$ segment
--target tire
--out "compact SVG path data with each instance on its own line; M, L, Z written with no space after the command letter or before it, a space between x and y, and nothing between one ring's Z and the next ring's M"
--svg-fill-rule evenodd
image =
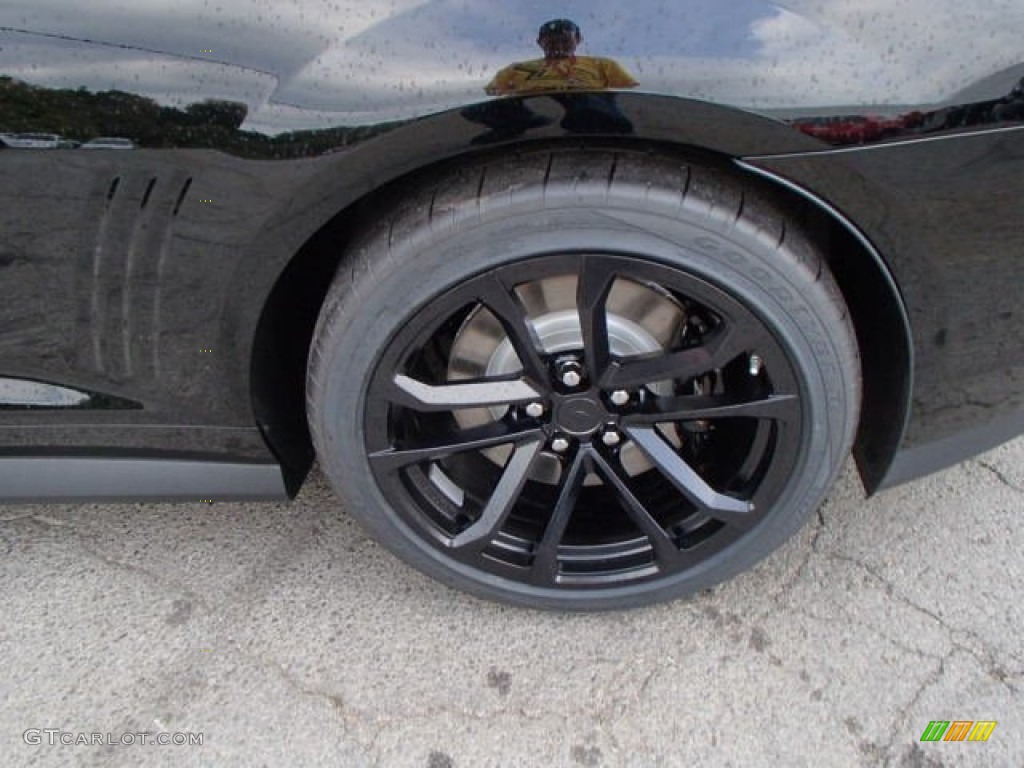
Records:
M640 153L577 149L533 152L471 164L414 187L355 240L327 295L311 349L307 393L309 420L319 461L345 508L398 557L441 582L485 598L538 609L593 610L633 607L692 594L751 567L791 536L822 502L851 447L859 410L860 370L855 337L839 292L812 240L758 185L727 168Z

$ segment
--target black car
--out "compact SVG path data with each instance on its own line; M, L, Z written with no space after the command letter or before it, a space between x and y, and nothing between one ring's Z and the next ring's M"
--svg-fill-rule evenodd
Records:
M486 597L529 606L579 610L629 607L692 593L748 568L791 536L819 506L851 450L868 494L948 466L1024 432L1024 132L1017 33L1024 25L1024 6L909 1L881 14L876 3L652 2L568 1L560 6L493 0L310 2L264 14L246 5L129 7L15 0L0 7L0 133L59 135L75 150L0 154L0 502L279 499L296 495L316 457L348 512L401 558L446 583ZM115 136L133 152L84 151L104 136Z

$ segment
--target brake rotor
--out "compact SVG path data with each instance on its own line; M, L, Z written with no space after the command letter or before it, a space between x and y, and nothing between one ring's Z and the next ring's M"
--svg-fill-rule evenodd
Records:
M672 348L687 320L685 308L672 296L658 287L618 278L610 290L605 306L610 353L621 358L658 352ZM579 351L583 349L583 335L576 303L577 279L573 274L526 283L515 288L535 335L547 356ZM522 370L522 365L500 322L482 305L471 311L457 332L450 352L447 376L449 381L505 376ZM461 409L454 412L454 417L462 429L478 427L503 418L507 410L506 405L488 408ZM543 451L534 463L530 479L554 485L559 481L562 465L558 455ZM646 471L652 466L640 450L628 440L620 449L620 461L628 474L634 476ZM506 464L512 448L506 445L482 450L483 455L500 466ZM649 382L645 387L657 395L672 395L672 381ZM589 476L586 484L601 484L597 477ZM666 435L670 440L677 441L672 435Z

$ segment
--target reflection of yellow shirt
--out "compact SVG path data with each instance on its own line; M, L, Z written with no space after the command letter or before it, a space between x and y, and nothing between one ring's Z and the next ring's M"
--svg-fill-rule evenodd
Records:
M621 65L612 59L595 57L578 56L565 59L552 60L540 59L513 64L501 70L485 88L488 95L503 95L547 91L584 89L630 88L639 84Z

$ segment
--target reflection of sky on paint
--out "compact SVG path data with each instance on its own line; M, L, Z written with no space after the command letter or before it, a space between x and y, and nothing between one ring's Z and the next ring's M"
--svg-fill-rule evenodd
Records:
M773 7L763 0L698 0L637 3L618 0L566 0L558 4L545 0L478 0L470 4L463 0L431 0L426 3L381 23L350 39L349 44L365 48L390 44L395 41L423 39L425 31L431 31L433 39L462 41L487 56L534 57L540 53L535 41L540 24L555 18L569 18L580 27L586 46L594 52L609 55L677 55L684 50L688 56L747 57L756 54L757 44L749 32L754 23L773 14Z
M233 62L279 74L296 71L318 53L380 21L385 6L401 12L423 0L259 0L62 0L0 0L0 26L44 33L71 35L91 40L127 44L138 48Z
M255 105L265 102L276 88L277 78L271 74L200 59L144 52L132 49L100 47L79 42L0 32L0 74L12 75L28 82L60 88L76 88L84 85L95 91L117 89L153 97L161 103L183 106L196 101L200 87L211 95ZM88 80L84 82L82 73L88 72Z
M0 26L121 43L126 47L102 47L48 37L0 33L0 73L51 86L125 89L178 105L209 97L243 100L251 107L247 127L273 132L293 128L362 123L414 116L483 99L482 87L498 69L514 61L538 57L537 27L549 18L566 17L578 22L585 39L579 53L615 57L641 81L639 90L664 91L752 109L865 103L934 104L1019 60L1018 31L1024 27L1024 4L1019 0L989 0L984 5L952 0L780 0L783 8L766 0L337 0L93 0L0 0Z
M579 53L614 57L631 70L636 70L641 60L660 56L680 62L698 55L719 60L746 61L757 55L759 44L751 33L757 22L776 14L775 6L763 0L737 0L728 4L712 0L623 3L619 0L566 0L560 3L527 0L511 3L506 0L431 0L374 25L340 45L329 48L279 88L274 101L328 111L341 100L361 111L387 110L412 102L426 108L481 99L482 86L501 68L513 62L543 55L535 42L539 25L553 18L570 18L580 26L584 40Z

